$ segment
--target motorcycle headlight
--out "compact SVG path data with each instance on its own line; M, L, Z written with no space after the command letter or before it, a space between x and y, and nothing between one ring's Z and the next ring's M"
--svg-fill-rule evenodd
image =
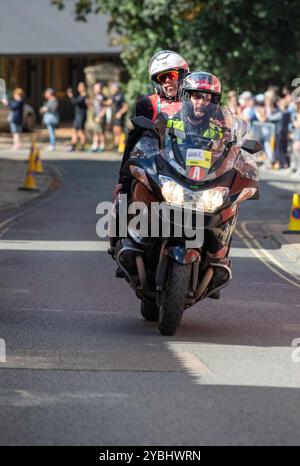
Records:
M204 212L213 213L222 206L229 192L229 188L225 187L218 187L206 190L196 192L188 190L169 178L160 176L160 180L162 184L162 193L165 200L167 202L174 205L184 206L186 204L192 205L194 209Z
M200 210L203 210L204 212L213 213L220 208L223 204L229 192L229 188L225 187L218 187L196 193L197 195L196 207Z
M161 181L163 184L161 191L165 201L171 204L178 205L183 205L184 203L184 188L180 185L174 181L170 180L166 180L161 177Z

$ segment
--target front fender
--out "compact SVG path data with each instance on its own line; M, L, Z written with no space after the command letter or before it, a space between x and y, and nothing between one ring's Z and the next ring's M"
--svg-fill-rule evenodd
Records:
M181 246L176 246L172 247L167 248L167 255L173 260L183 265L192 263L196 262L200 262L200 253L198 250L194 249L188 249Z

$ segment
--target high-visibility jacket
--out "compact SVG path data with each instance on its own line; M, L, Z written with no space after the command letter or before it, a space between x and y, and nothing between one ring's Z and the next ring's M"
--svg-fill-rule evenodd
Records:
M202 134L203 137L207 138L212 139L217 135L221 138L223 133L221 129L215 124L211 121L210 120L209 126ZM172 127L180 132L184 132L185 130L185 126L183 121L173 117L169 118L167 123L167 127L170 128Z

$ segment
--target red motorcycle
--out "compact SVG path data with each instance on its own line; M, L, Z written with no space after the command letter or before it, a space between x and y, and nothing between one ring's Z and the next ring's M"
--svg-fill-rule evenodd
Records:
M120 274L125 278L141 301L141 313L146 320L157 321L160 333L164 335L174 335L179 327L184 310L205 298L218 298L220 290L228 284L232 277L231 266L228 256L232 234L236 224L239 208L242 201L259 198L258 173L254 154L262 149L257 141L245 140L245 128L243 123L219 105L209 104L206 108L206 115L198 125L191 125L184 109L171 120L166 120L162 114L153 122L143 117L135 117L132 121L140 137L123 169L124 187L127 197L118 194L112 219L119 227L121 211L128 210L126 231L111 238L111 247L109 251L118 265ZM145 206L144 213L149 226L159 219L159 235L145 234L133 219L131 206L138 202ZM178 212L186 208L188 212L189 231L187 235L187 222L182 222L180 236L178 232ZM190 245L191 231L197 232L202 234ZM167 224L171 227L167 235L163 227ZM152 204L159 205L156 209L151 208ZM162 202L165 209L159 208ZM174 213L169 215L168 209Z

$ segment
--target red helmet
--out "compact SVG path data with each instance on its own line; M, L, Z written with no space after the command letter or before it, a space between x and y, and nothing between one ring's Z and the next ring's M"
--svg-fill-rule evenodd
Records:
M212 96L211 102L215 104L219 103L221 99L221 84L218 78L212 74L207 72L199 71L195 71L197 72L192 72L186 75L182 82L180 86L179 94L182 99L186 100L190 98L190 91L199 91L211 94Z

